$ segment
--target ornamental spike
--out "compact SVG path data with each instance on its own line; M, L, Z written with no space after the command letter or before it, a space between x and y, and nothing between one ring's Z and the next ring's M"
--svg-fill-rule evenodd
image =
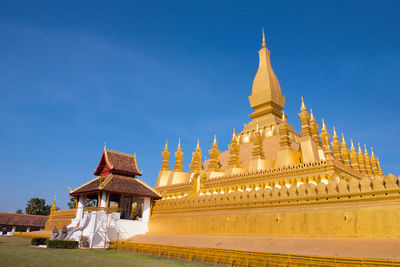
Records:
M266 43L265 38L264 27L262 30L262 46L263 48L266 47Z

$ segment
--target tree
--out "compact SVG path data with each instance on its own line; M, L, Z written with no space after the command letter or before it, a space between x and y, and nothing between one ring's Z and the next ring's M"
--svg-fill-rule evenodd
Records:
M87 207L96 206L97 201L92 199L86 198L85 201L85 206ZM75 197L71 197L68 203L67 204L70 209L75 209L76 207Z
M22 209L18 209L16 212L16 214L23 214L23 213Z
M50 214L50 210L51 208L50 206L45 204L45 200L44 199L36 198L31 198L27 203L26 209L26 214L39 215L46 215L46 216Z
M76 208L76 206L75 197L72 196L67 204L70 209L72 209Z

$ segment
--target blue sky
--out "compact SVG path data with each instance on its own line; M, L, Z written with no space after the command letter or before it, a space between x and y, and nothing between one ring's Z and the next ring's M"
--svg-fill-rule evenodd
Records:
M399 156L400 113L398 109L400 94L400 1L163 1L159 2L135 1L1 1L0 6L0 141L0 159L2 192L0 196L0 211L23 209L31 197L45 198L49 204L56 193L59 207L65 208L68 197L67 185L74 188L92 179L105 142L108 148L128 153L137 153L139 166L144 172L143 180L154 187L156 182L165 140L169 140L171 154L175 151L179 136L182 140L185 170L187 169L198 138L204 155L209 150L215 133L221 150L226 150L234 127L240 132L252 111L248 102L253 79L258 67L258 51L261 45L261 29L265 27L267 46L271 52L272 64L286 99L285 115L296 130L300 131L300 122L297 116L302 95L307 106L312 108L318 121L324 118L330 131L334 125L339 133L344 132L346 138L374 147L375 154L379 157L385 173L400 174Z

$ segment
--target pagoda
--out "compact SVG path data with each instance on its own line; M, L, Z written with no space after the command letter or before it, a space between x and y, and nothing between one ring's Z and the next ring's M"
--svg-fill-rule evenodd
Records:
M80 229L77 233L72 235L71 239L80 239L79 235L89 236L90 246L94 248L100 248L107 247L109 241L126 238L133 235L147 232L150 213L154 200L161 199L161 195L156 191L139 179L137 177L142 175L137 163L136 155L132 155L110 150L104 147L98 166L94 172L95 178L75 189L70 191L70 196L75 196L77 205L76 216L68 226L68 228L72 228L76 227ZM88 203L94 203L94 205L88 205Z
M230 236L234 237L249 236L331 237L400 238L400 230L387 219L388 214L400 219L400 191L398 178L391 174L384 175L379 161L371 147L369 151L364 144L364 152L359 143L357 150L352 139L349 148L343 133L339 135L333 126L330 132L324 119L319 125L312 111L303 98L299 99L299 111L296 118L291 118L284 112L285 98L277 78L272 68L270 55L263 32L261 49L259 51L259 66L253 82L251 94L249 98L250 106L254 111L249 116L251 120L240 133L233 132L231 142L225 151L220 151L215 135L212 146L208 151L208 160L202 161L203 155L198 141L188 172L183 171L183 156L180 140L176 151L174 168L169 168L170 147L166 144L162 153L162 163L155 189L162 195L162 199L155 202L149 224L149 233L156 234ZM301 123L301 131L297 133L289 122L293 119L299 119Z

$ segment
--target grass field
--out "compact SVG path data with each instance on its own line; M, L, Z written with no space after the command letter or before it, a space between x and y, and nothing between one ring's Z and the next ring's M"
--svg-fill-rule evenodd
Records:
M154 257L134 254L111 250L101 250L63 249L51 249L30 247L30 239L26 239L6 236L0 236L0 266L5 266L9 267L18 266L66 266L70 267L75 266L141 266L139 267L154 266L160 267L167 266L206 266L201 264Z

